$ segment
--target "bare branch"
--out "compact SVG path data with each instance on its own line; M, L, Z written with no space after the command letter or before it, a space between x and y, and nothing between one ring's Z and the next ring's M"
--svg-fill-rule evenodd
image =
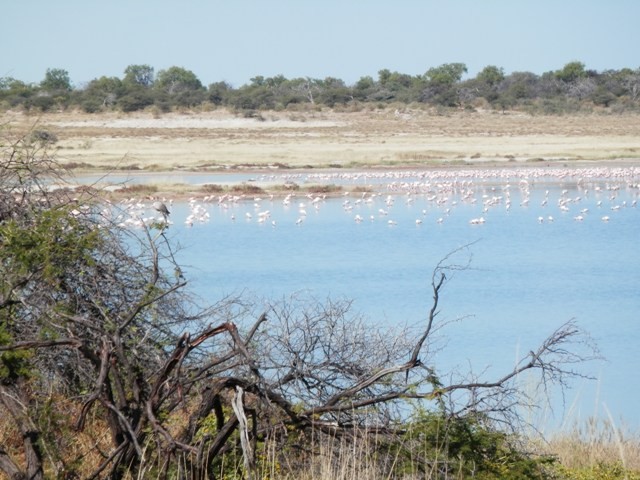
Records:
M15 342L9 345L0 345L0 351L10 351L34 349L42 349L65 346L79 347L82 343L77 339L70 338L68 339L64 339L44 341L29 341Z

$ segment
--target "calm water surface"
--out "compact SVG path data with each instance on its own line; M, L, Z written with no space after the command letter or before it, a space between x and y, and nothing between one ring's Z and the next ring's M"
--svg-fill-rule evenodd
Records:
M451 263L465 264L470 258L470 268L451 275L441 298L441 321L461 320L446 326L447 347L437 357L438 366L445 370L472 368L489 379L512 367L516 356L537 347L544 338L563 323L573 318L593 336L606 360L587 364L581 371L597 377L597 381L575 381L566 398L564 409L556 407L554 422L584 419L591 415L608 416L638 430L640 418L637 408L640 332L638 313L640 309L640 208L635 206L639 193L637 177L625 180L602 178L576 182L575 178L469 180L424 186L423 180L403 179L405 191L393 182L375 196L353 193L319 200L300 194L290 197L286 206L281 198L202 199L172 204L170 235L184 247L179 258L195 291L212 302L228 294L242 293L277 299L303 290L320 299L328 297L354 299L354 309L367 315L373 325L403 324L418 325L423 322L431 305L430 277L436 264L456 248L468 246L451 257ZM195 212L209 215L188 225L184 222Z

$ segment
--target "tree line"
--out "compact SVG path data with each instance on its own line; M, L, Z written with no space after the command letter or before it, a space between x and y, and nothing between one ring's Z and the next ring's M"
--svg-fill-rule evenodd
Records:
M491 65L484 67L474 78L462 79L468 70L464 63L449 63L430 68L424 74L411 75L385 69L379 70L377 78L365 75L351 86L339 78L327 77L323 79L303 77L289 79L280 74L272 77L255 76L248 83L236 88L223 80L205 86L191 70L176 66L157 71L150 65L128 65L122 78L102 76L76 88L72 85L68 71L61 68L48 69L43 80L38 84L28 83L9 77L0 77L0 110L16 109L41 112L78 108L87 113L110 111L132 112L152 108L164 112L187 109L224 107L248 114L262 110L278 110L327 106L331 108L371 104L382 107L394 104L417 104L439 108L476 109L480 108L500 110L515 109L536 113L552 114L607 109L614 112L637 111L640 106L640 68L598 71L587 69L584 63L573 60L557 70L538 75L530 72L505 73L503 68Z

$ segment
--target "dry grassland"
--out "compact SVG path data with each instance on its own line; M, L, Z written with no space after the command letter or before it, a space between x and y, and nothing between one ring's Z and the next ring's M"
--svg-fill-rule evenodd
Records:
M354 168L494 164L519 165L544 161L557 161L573 164L596 161L614 164L640 163L640 115L532 116L518 113L476 112L459 112L442 115L420 110L377 109L357 112L266 112L260 119L239 117L225 110L199 113L154 115L150 113L93 115L78 113L54 113L38 117L7 113L0 116L0 122L16 127L45 129L57 136L57 157L62 163L83 165L100 170L219 170L241 168Z

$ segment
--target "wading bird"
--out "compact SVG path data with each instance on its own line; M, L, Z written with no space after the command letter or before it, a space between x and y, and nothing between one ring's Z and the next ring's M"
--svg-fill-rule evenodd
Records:
M157 201L153 203L153 208L157 211L162 214L165 221L167 220L169 215L170 215L170 212L167 207L163 202Z

